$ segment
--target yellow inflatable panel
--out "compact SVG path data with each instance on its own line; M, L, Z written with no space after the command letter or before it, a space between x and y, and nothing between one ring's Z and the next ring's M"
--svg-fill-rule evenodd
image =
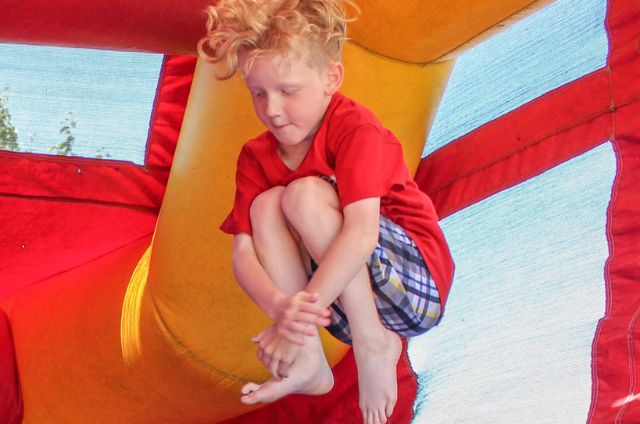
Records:
M421 64L454 58L456 54L478 43L484 39L543 6L552 2L552 0L498 0L488 1L466 0L404 0L400 3L386 0L356 1L361 11L361 15L349 28L349 34L355 43L377 54L408 62Z

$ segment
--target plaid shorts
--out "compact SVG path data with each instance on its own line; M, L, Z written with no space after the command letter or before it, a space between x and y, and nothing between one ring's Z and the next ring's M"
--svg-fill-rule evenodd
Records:
M380 215L379 241L377 246L367 262L375 302L382 324L388 329L395 332L402 338L416 336L425 332L437 324L441 317L441 304L439 294L428 269L415 243L402 228L386 217ZM330 333L343 342L351 345L351 334L346 314L337 300L332 306L331 324L326 328Z

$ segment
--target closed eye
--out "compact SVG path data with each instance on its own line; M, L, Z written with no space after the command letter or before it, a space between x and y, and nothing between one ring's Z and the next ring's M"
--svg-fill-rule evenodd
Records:
M286 87L281 89L281 93L285 95L292 95L298 92L299 91L299 87Z

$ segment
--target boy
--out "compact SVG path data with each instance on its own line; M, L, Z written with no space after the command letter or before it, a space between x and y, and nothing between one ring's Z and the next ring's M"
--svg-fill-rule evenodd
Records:
M430 199L417 188L405 164L400 143L366 108L338 93L345 72L340 61L347 23L341 0L223 0L209 8L208 36L200 42L200 53L227 68L222 78L229 78L239 69L249 89L256 114L268 130L245 144L238 158L234 207L220 229L233 235L233 271L238 283L275 323L252 340L259 344L258 356L273 376L264 384L247 383L242 389L244 403L270 402L291 393L320 394L330 391L334 379L322 351L316 325L326 326L334 336L353 346L358 372L360 407L366 424L385 423L391 415L397 399L396 366L402 349L400 337L409 337L423 333L438 323L453 274L453 264Z

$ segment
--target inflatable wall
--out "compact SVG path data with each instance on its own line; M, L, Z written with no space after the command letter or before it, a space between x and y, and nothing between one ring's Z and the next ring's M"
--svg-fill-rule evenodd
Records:
M204 1L85 2L25 0L4 5L0 42L164 53L143 163L0 151L0 215L2 219L0 283L0 421L11 423L208 423L301 422L336 423L360 422L353 355L346 346L324 334L324 347L336 374L336 387L328 395L316 397L292 396L258 409L240 404L238 391L245 381L267 379L249 339L268 323L234 282L230 270L230 238L216 230L233 201L235 159L243 141L261 130L240 79L222 83L214 79L212 67L195 58L195 45L204 32ZM345 48L345 93L370 106L404 143L406 157L421 188L433 198L442 219L452 217L504 190L531 179L607 142L615 152L615 178L606 217L606 239L610 254L602 271L606 305L592 340L591 403L585 415L590 423L633 422L639 418L636 357L640 270L637 263L639 195L634 186L640 172L639 136L640 5L622 0L608 0L605 23L609 44L605 66L514 109L421 158L423 147L457 57L465 51L548 5L548 1L521 0L478 2L458 0L440 6L414 0L402 2L360 1L361 15L350 29L352 39ZM438 385L425 400L421 392L424 381L405 351L398 366L399 400L391 422L415 422L420 404L437 398ZM462 410L480 407L462 402L449 408L447 422L491 422L463 418ZM128 300L140 306L133 318L126 315ZM133 352L122 351L134 337ZM463 283L457 290L461 298L466 290Z

